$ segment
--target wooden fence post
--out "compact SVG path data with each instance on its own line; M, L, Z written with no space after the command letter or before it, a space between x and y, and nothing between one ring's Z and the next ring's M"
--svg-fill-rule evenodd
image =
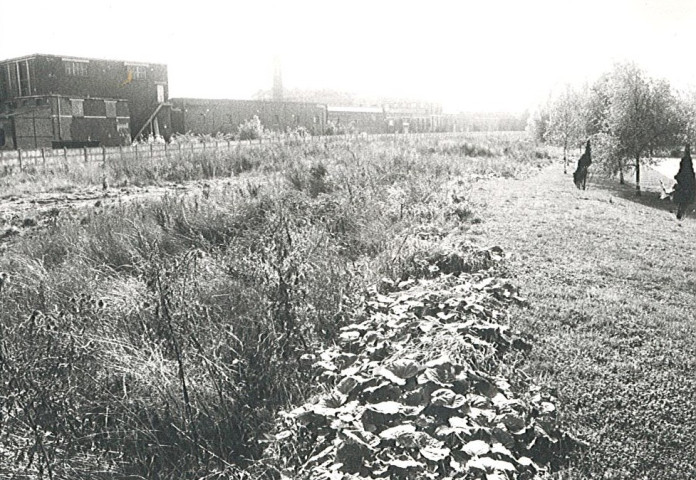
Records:
M154 160L153 143L150 143L150 161L153 162Z
M123 146L121 145L119 145L119 154L121 163L123 164L124 162Z
M106 168L106 149L103 145L102 147L102 163L103 168Z
M83 146L84 156L85 163L88 163L88 148Z
M42 159L43 169L44 175L46 172L46 161L45 148L41 148L41 155Z
M22 149L20 148L21 149L17 149L18 153L18 162L19 164L20 172L23 171L22 158Z
M139 161L138 150L138 146L137 142L134 146L135 157L135 161L137 162Z

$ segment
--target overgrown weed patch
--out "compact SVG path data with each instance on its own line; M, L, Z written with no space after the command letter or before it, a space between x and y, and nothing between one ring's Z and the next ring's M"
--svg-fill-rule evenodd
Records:
M223 477L261 457L278 412L290 404L302 404L313 391L311 381L314 372L304 356L325 348L342 335L340 328L351 322L356 293L383 278L393 283L463 268L441 242L461 243L471 226L470 185L482 177L510 172L525 176L538 168L537 158L521 158L510 171L503 158L495 160L419 153L419 145L432 141L426 138L329 142L321 147L302 145L262 148L254 161L248 159L247 183L221 184L184 198L171 195L156 201L119 204L111 208L57 215L42 234L9 242L0 260L0 270L8 274L0 291L0 415L0 477L87 479L128 475L164 479ZM236 162L222 159L193 159L182 165L125 165L116 173L133 183L237 174ZM304 173L297 189L284 180L293 169Z

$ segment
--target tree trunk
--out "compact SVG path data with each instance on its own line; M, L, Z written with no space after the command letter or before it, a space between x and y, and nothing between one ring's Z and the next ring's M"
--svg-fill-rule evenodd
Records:
M565 145L564 143L564 174L567 174L567 164L568 166L567 157L567 141Z
M639 153L636 157L636 196L641 196L640 181L640 163L639 158L640 160L640 156Z
M619 175L620 185L624 185L625 183L622 160L619 160Z

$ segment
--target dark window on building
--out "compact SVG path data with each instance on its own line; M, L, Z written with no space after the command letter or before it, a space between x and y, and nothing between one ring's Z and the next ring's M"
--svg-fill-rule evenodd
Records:
M6 142L5 133L4 129L2 128L0 128L0 147L4 147Z
M119 101L116 106L117 112L117 116L120 117L129 117L129 112L128 103L123 101Z
M106 111L105 100L101 99L88 98L83 101L83 115L87 117L106 117Z
M71 99L70 102L71 102L72 116L77 117L84 117L84 100L80 99Z
M6 77L6 73L4 68L3 67L0 71L0 99L5 98L8 96L8 91Z
M88 62L84 61L78 61L64 60L65 71L67 75L72 76L88 76Z
M41 106L46 104L46 103L45 99L41 98L37 98L35 101L36 106Z
M117 116L116 111L116 101L105 101L106 113L106 117L109 118L114 118Z
M17 67L19 78L20 96L26 96L31 95L30 87L29 74L29 69L28 62L17 63Z

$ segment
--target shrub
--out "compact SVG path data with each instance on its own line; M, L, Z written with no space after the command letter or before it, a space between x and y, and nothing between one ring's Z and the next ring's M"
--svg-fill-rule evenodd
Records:
M264 130L260 120L256 115L239 125L238 130L238 136L239 140L255 140L259 139L263 137Z

